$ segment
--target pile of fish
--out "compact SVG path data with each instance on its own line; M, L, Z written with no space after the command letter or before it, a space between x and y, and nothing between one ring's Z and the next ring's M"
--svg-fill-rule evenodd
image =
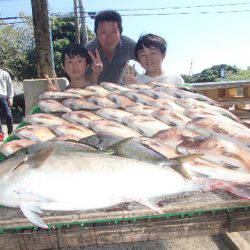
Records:
M0 204L12 207L19 207L27 218L38 227L48 228L37 214L45 210L82 210L103 208L125 202L136 201L158 212L164 212L161 208L150 202L149 197L166 196L185 192L213 190L218 188L226 190L241 197L249 199L250 173L250 129L243 125L240 119L208 97L182 89L170 87L163 83L137 84L122 86L111 83L104 82L97 86L89 86L84 89L68 89L62 92L46 92L40 96L39 106L42 113L29 115L24 118L27 125L15 130L14 135L19 139L1 145L0 151L7 157L0 165Z

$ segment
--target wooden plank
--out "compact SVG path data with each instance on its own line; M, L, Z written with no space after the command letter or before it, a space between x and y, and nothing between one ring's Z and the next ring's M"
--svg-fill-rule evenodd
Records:
M250 81L248 80L244 80L242 81L235 81L217 82L209 82L197 83L193 83L191 87L190 86L191 90L198 91L202 90L215 89L220 89L233 88L250 87Z
M225 89L225 94L224 98L232 98L237 96L237 88L228 88L230 89Z
M250 97L250 87L244 87L243 90L243 96L246 97Z
M168 239L175 237L183 237L194 236L213 235L228 232L249 229L250 223L250 210L246 211L235 211L228 213L227 211L216 213L218 214L209 213L201 215L197 215L190 217L186 216L182 218L178 216L165 219L160 219L140 220L134 223L131 221L127 221L119 224L111 223L96 223L86 226L74 225L69 228L64 227L51 229L50 230L38 229L37 231L27 230L15 232L6 232L0 236L0 249L57 249L68 247L75 247L91 245L100 245L121 243L141 241Z
M234 98L220 99L218 101L219 104L225 106L223 105L228 106L228 105L230 106L240 104L249 104L250 102L250 98L243 97L239 97L235 96Z
M236 250L248 250L250 249L250 245L248 243L240 234L236 232L234 232L230 233L220 234L220 238L224 241L229 248L229 249Z
M230 209L235 207L250 206L250 200L241 199L224 191L219 190L215 192L199 192L184 198L175 198L157 201L162 206L162 210L167 214L205 210L210 210L226 208ZM132 218L140 216L155 216L160 214L150 209L136 203L127 203L129 204L124 204L111 208L99 210L65 212L45 211L42 215L43 220L48 224L52 224L53 225L58 223L83 222L104 220L113 220L119 218ZM19 209L17 209L2 207L0 210L0 228L10 228L22 226L28 226L32 225L23 215Z
M207 89L209 90L204 90L202 91L204 95L214 100L218 100L219 98L219 93L218 89Z
M237 116L241 119L250 119L250 110L230 110L230 112L231 112Z

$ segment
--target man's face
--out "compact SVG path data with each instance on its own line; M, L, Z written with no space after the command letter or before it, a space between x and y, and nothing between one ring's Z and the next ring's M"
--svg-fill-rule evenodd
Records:
M105 50L111 51L111 52L115 50L116 47L120 41L120 33L117 22L109 21L103 21L98 24L97 33L97 37L100 43L102 48Z
M65 58L64 67L63 67L68 76L72 79L77 79L83 77L85 74L86 68L87 66L86 59L82 57L79 56L69 57L66 53Z
M161 69L161 65L163 60L166 54L162 55L160 49L153 47L148 48L144 46L143 45L143 49L138 51L138 56L139 62L143 68L147 71L157 70Z

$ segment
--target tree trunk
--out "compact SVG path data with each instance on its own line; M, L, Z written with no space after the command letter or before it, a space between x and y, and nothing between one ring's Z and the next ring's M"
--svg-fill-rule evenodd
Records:
M88 41L88 37L86 25L85 18L85 12L82 2L82 0L79 0L79 8L80 12L81 26L81 42L84 46Z
M53 49L52 44L51 31L50 20L48 10L48 0L31 0L32 8L34 31L36 50L36 61L38 73L38 77L43 78L46 73L49 77L53 77L54 73L54 66Z
M75 25L75 33L76 43L80 44L80 33L79 24L78 9L78 1L76 0L74 0L74 9Z

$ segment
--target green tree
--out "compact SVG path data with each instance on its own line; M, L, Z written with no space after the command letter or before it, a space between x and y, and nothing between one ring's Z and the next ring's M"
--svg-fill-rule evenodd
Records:
M194 82L213 82L219 80L220 80L221 75L221 71L222 69L225 70L226 75L238 74L239 70L235 65L222 64L218 64L220 65L215 65L209 68L205 69L200 73L193 76L194 80Z
M184 74L182 75L181 75L185 82L186 83L191 83L195 82L195 78L194 77L189 75Z
M65 76L64 72L61 66L61 53L63 46L67 45L76 41L75 38L75 27L74 20L69 18L63 18L63 19L55 17L52 17L51 20L52 42L53 41L54 60L55 64L55 71L58 76ZM88 34L88 39L90 40L94 39L94 34L88 29L87 28Z
M20 14L24 23L20 25L4 25L4 22L0 23L0 67L8 71L13 79L21 80L27 78L33 78L37 77L37 72L35 60L35 48L33 26L32 20L24 15ZM60 19L56 17L52 17L51 20L52 40L54 53L55 70L59 77L64 75L61 65L61 51L63 46L75 42L75 28L73 19ZM88 35L90 41L94 38L94 34L88 29Z
M36 71L34 63L32 62L32 58L34 47L33 31L30 25L30 20L23 17L22 20L26 23L23 25L4 25L4 22L0 27L0 66L9 72L12 78L17 79L22 79L28 76L36 76Z

